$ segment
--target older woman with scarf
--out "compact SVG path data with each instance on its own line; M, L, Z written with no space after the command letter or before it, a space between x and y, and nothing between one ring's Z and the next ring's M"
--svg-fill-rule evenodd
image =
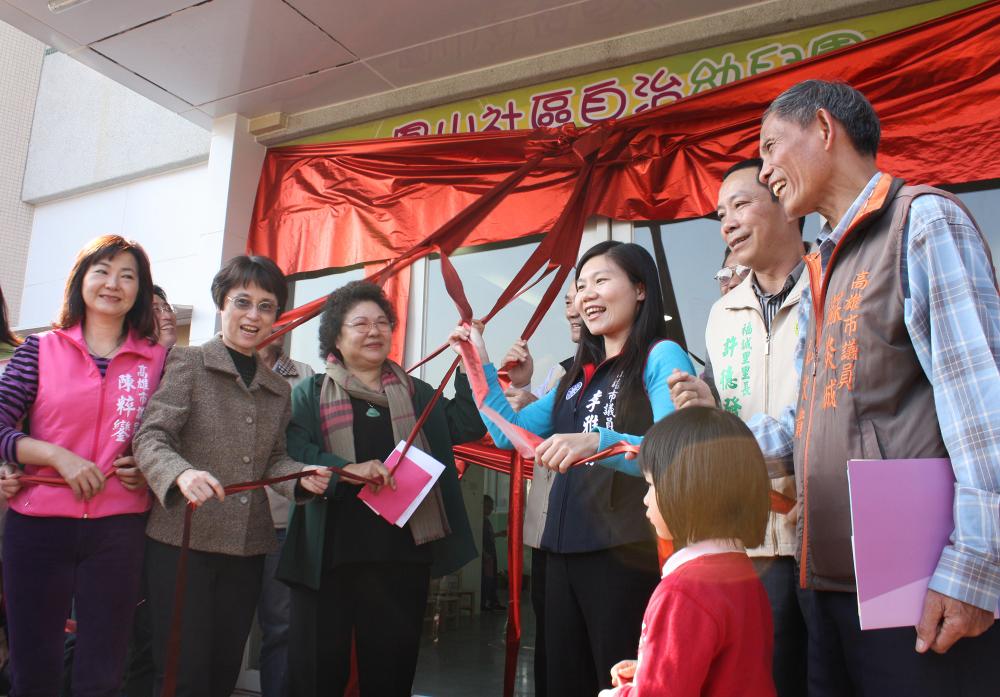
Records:
M473 441L485 434L466 376L456 377L456 398L438 401L413 444L445 465L444 474L403 528L387 523L358 498L360 487L334 478L324 496L294 509L277 577L293 586L289 642L289 669L292 697L342 694L350 673L352 637L355 643L361 696L409 696L417 662L419 643L430 578L453 572L477 555L460 492L452 452L453 445ZM395 485L383 463L399 441L406 439L435 391L430 385L409 376L388 357L397 316L380 288L368 282L352 282L332 293L325 304L320 327L320 347L327 371L297 385L292 396L292 416L287 442L290 456L314 465L334 465L356 474Z

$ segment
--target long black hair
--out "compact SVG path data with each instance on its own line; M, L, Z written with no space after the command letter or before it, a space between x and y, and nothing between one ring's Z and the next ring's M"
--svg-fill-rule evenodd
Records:
M0 342L16 346L22 343L21 339L14 334L10 327L8 319L8 310L5 299L3 295L2 288L0 288Z
M666 324L656 266L651 254L638 244L606 241L593 246L581 257L576 266L576 277L578 277L584 265L593 258L603 255L624 271L632 283L643 286L646 297L639 302L639 308L627 340L618 358L617 369L621 372L622 378L616 405L616 424L627 425L630 418L637 418L644 408L649 409L643 377L646 360L650 347L657 341L666 337ZM581 322L581 336L573 363L560 382L555 403L560 405L571 385L583 379L585 364L599 365L606 357L604 338L592 335L585 322Z

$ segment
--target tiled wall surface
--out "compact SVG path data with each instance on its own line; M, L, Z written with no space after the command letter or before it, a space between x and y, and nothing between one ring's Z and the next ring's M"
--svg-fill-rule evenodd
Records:
M25 268L32 228L33 206L22 202L22 184L45 45L0 21L0 285L3 289L13 325L18 325Z

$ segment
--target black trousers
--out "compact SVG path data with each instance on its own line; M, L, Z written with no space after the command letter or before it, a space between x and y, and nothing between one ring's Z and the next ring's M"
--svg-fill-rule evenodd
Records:
M919 654L915 651L916 632L914 627L861 631L859 626L857 596L852 593L813 591L806 622L809 632L808 697L991 697L1000 693L1000 623L996 623L980 637L959 639L944 656L933 653Z
M349 679L352 636L356 645L359 687L362 697L410 697L417 661L430 578L429 565L392 562L371 562L345 565L323 570L320 591L292 587L289 635L289 672L291 697L329 697L342 695Z
M610 669L617 661L636 657L643 616L648 601L660 578L655 545L650 544L575 554L548 553L546 561L546 595L545 602L547 689L549 696L568 697L591 695L610 687Z
M547 697L546 636L545 609L546 565L547 551L533 548L531 552L531 603L535 618L535 647L533 668L534 686L534 697Z
M134 614L132 632L126 663L123 690L124 697L157 697L154 692L155 668L153 658L149 595L144 563L142 579L142 598L137 606Z
M751 557L754 568L766 590L772 614L774 633L773 676L778 697L804 697L806 693L807 650L807 632L804 616L804 603L808 602L808 592L799 588L797 569L794 557L788 556Z
M191 550L188 557L186 590L182 620L181 647L177 680L177 697L230 697L238 679L244 650L260 591L265 555L242 557ZM164 675L167 646L171 620L179 548L147 539L146 556L153 652L156 673L155 694L160 694Z

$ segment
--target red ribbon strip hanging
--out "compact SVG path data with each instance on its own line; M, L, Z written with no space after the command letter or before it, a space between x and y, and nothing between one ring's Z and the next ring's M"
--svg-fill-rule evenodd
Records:
M186 507L180 552L177 567L170 630L168 638L163 687L160 697L175 697L176 685L180 653L183 611L186 592L187 568L193 514L197 507L189 502ZM313 474L315 470L307 470L279 477L233 484L223 488L227 495L302 478ZM348 481L364 484L381 485L383 482L381 478L377 480L355 475L335 466L330 466L329 469Z
M1000 1L993 0L953 15L762 74L594 129L541 134L507 133L281 148L269 151L258 194L248 248L274 258L288 274L399 257L372 280L378 280L441 247L445 257L471 235L473 243L506 240L549 229L544 241L579 232L586 217L595 213L622 220L679 219L700 216L712 209L720 175L731 162L755 154L760 115L771 99L788 86L810 77L846 80L866 93L880 114L884 135L879 166L916 181L961 182L1000 177L1000 124L984 107L1000 99L1000 62L994 49L1000 38ZM563 283L573 261L558 263L552 253L536 251L531 260L560 270L523 334L529 336ZM404 242L427 221L446 221L420 243ZM294 321L319 310L322 299L286 314L283 321ZM366 190L368 205L344 196L344 192ZM486 187L486 192L459 211L471 192ZM555 251L576 250L580 244L560 246L553 243ZM354 236L349 245L331 243L344 236ZM948 157L925 157L934 151L948 152ZM334 225L334 221L359 221L359 225ZM523 269L526 281L538 270ZM509 287L517 291L521 273ZM551 210L562 210L553 224ZM496 304L503 307L506 291Z
M513 695L521 635L521 593L523 582L523 522L514 526L512 514L508 518L508 554L509 578L508 618L505 641L504 695ZM524 503L524 484L522 478L524 470L531 469L529 464L526 468L524 458L516 452L513 458L509 484L509 511L523 511Z

